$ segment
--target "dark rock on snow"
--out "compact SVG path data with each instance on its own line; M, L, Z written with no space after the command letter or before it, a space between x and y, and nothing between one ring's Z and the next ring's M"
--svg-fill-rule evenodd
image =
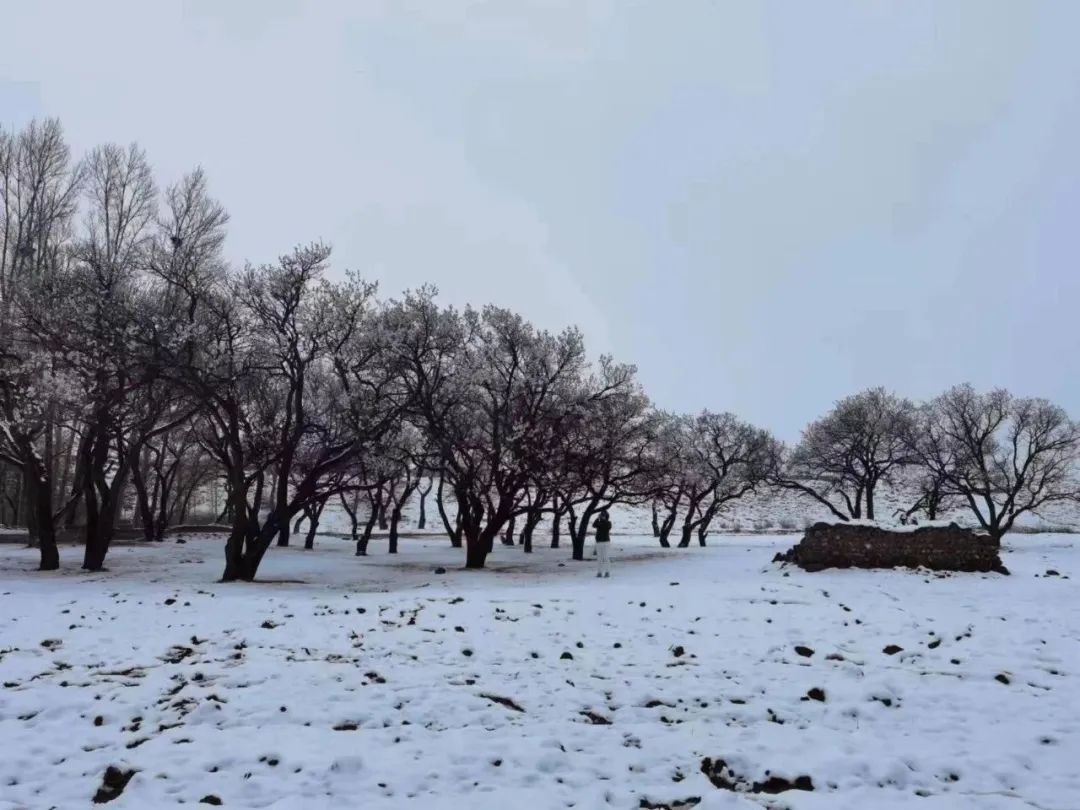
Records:
M814 791L811 777L803 774L791 780L765 772L765 781L754 782L734 772L724 760L705 757L701 763L701 770L714 786L721 789L740 792L775 794L791 790Z
M110 764L107 768L103 777L102 786L98 789L93 798L95 804L109 803L120 796L128 783L137 771L130 769L121 769Z

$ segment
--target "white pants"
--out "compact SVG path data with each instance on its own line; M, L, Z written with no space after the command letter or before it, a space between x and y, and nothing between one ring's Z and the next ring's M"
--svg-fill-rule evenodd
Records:
M595 548L598 561L598 575L608 575L610 571L610 542L595 543Z

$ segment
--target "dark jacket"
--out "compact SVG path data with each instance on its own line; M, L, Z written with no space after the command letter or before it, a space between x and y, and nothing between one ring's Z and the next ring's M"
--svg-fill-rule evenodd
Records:
M600 543L610 542L610 537L611 523L609 519L600 516L593 524L595 531L595 542Z

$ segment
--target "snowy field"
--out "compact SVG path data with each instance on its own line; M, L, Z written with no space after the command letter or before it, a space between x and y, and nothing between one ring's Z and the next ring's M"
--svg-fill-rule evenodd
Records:
M613 579L596 580L591 563L569 563L567 551L496 549L489 571L467 572L445 540L405 540L396 559L377 540L368 559L351 557L349 543L321 537L316 551L271 549L257 584L220 585L221 538L114 548L107 573L78 573L78 549L62 548L66 572L37 574L34 551L0 546L0 808L88 808L109 765L135 773L110 808L160 808L203 801L228 807L297 808L700 808L1074 810L1080 807L1080 553L1074 535L1014 537L1003 557L1013 576L841 571L808 574L770 564L794 537L715 537L708 548L661 551L650 538L617 538ZM718 787L701 771L704 757L712 760ZM804 789L768 793L798 779Z

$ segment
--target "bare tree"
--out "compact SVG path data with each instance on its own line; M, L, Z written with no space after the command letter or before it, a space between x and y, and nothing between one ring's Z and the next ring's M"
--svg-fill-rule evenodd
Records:
M881 388L874 388L841 400L831 412L806 428L800 442L788 456L782 468L770 477L772 485L802 493L828 508L833 515L842 520L865 517L874 520L876 487L900 467L910 463L909 438L913 428L915 408L911 402Z
M133 459L146 435L147 415L134 404L137 394L157 377L157 369L135 350L134 337L141 313L153 306L139 284L148 251L157 193L144 153L134 145L127 149L109 145L94 149L82 164L86 195L83 233L72 245L71 260L42 278L40 295L48 297L52 306L31 308L26 328L37 340L62 356L70 371L78 377L85 394L76 426L79 436L75 480L86 514L86 544L83 567L93 571L101 568L111 540Z
M652 492L655 462L654 449L660 422L636 378L636 367L617 363L608 357L601 357L598 370L583 383L578 406L573 412L573 417L559 430L557 438L561 445L561 455L553 461L557 475L549 488L558 494L562 510L566 515L572 543L572 559L583 560L588 530L594 514L617 505L639 504L647 501Z
M780 454L778 442L767 432L741 421L729 413L718 414L704 411L693 420L691 440L689 444L689 467L697 473L689 479L701 483L700 488L687 483L688 506L679 547L688 547L693 532L697 533L699 544L704 546L712 520L727 505L754 491L776 471Z
M660 411L658 415L657 439L653 449L654 462L652 466L651 491L655 528L654 533L661 547L670 548L669 538L690 484L687 473L687 460L690 455L690 444L691 430L688 417Z
M322 279L328 264L330 248L320 243L296 248L292 253L282 256L277 264L247 269L241 278L241 294L252 315L254 335L268 363L268 370L281 380L282 405L279 430L274 499L275 512L281 516L287 510L293 482L292 471L295 455L309 428L306 410L308 380L311 367L325 357L331 341L337 339L338 324L330 315L330 285ZM277 545L289 545L290 521L277 519Z
M71 225L77 202L80 179L79 169L71 165L70 151L58 121L53 119L32 122L19 133L0 131L0 424L0 496L10 504L13 518L24 514L31 541L41 546L41 570L58 568L53 507L56 497L56 476L61 430L57 420L58 399L41 383L63 373L45 346L25 328L26 307L38 307L40 316L49 305L44 296L30 294L29 288L39 286L43 276L63 265L70 244ZM15 491L5 491L4 483L15 482ZM36 368L41 373L28 377L26 372Z
M556 336L536 330L517 315L494 307L461 313L436 306L430 289L410 295L390 309L395 336L390 341L398 355L410 393L410 407L426 435L429 448L441 460L443 477L454 493L461 520L467 567L482 568L495 539L511 519L525 510L526 494L533 478L535 460L545 455L545 448L557 439L560 427L571 417L585 361L580 333L572 329Z
M779 444L769 433L741 421L729 413L720 414L704 411L696 417L662 414L656 452L656 472L653 482L653 508L657 518L655 533L662 547L669 547L669 537L680 512L684 509L679 547L687 547L696 531L700 545L704 546L712 521L729 504L754 491L774 475L780 454Z
M1075 468L1080 454L1080 428L1061 408L1043 399L1015 398L1002 388L980 395L968 384L950 389L923 408L912 448L927 471L941 481L945 493L965 501L979 525L998 542L1013 526L1017 518L1055 503L1076 502L1080 492Z

